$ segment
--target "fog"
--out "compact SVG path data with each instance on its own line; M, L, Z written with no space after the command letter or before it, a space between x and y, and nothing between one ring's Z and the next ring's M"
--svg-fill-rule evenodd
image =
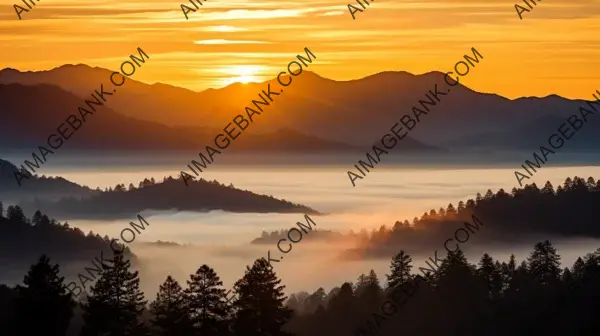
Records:
M346 173L350 166L294 167L253 166L237 169L215 165L203 173L203 177L237 187L307 205L328 215L312 217L319 229L345 232L391 226L397 221L421 216L424 212L474 197L478 193L484 194L489 189L495 191L502 187L508 192L518 185L513 168L476 169L470 168L448 168L430 169L404 168L392 165L376 167L353 187ZM276 214L232 213L213 211L207 213L158 211L147 209L141 213L150 225L136 237L130 247L141 260L142 287L148 299L153 299L160 283L171 273L183 286L190 275L203 263L215 268L228 290L243 274L246 266L258 258L266 257L269 250L273 259L284 256L275 245L251 245L250 241L260 236L263 230L268 231L291 228L299 221L305 223L303 214ZM308 242L303 240L295 244L280 262L273 262L277 274L282 278L288 294L302 290L312 292L320 286L328 290L347 281L355 281L359 274L374 269L384 283L391 259L351 261L340 260L340 253L345 249L353 247L353 241L330 244ZM93 188L113 186L119 183L137 183L144 178L154 177L158 181L169 175L175 176L184 166L171 161L146 165L125 166L118 164L93 168L90 157L67 165L55 164L43 172L47 175L58 175ZM563 257L563 266L571 266L574 259L599 247L598 242L590 239L568 240L557 237L527 237L528 244L509 246L482 244L475 235L461 247L471 262L476 263L483 252L489 252L495 259L506 260L514 252L519 261L527 257L535 242L548 238L555 243ZM585 166L563 167L545 166L525 183L536 183L541 187L548 179L557 187L567 176L600 177L600 167ZM114 221L94 221L59 219L83 230L116 237L136 217ZM431 246L431 253L413 255L413 259L418 267L437 250L440 257L445 256L443 240L436 246ZM181 247L160 247L143 243L161 240L188 245Z

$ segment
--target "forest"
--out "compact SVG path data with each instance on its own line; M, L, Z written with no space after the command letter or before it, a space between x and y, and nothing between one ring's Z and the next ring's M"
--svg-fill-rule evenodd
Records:
M236 189L233 184L227 186L215 180L209 181L202 178L189 182L189 187L183 187L181 181L170 176L163 178L162 182L157 182L152 178L141 181L137 187L131 184L127 187L122 183L102 191L97 189L94 194L87 197L65 197L55 202L39 199L31 201L23 201L18 204L27 211L40 210L58 217L76 218L80 219L89 218L125 218L136 214L145 209L175 210L182 211L198 211L221 210L232 212L248 212L263 213L270 212L319 214L319 212L306 206L275 198L270 195L260 195L247 190ZM172 197L163 197L170 194Z
M203 263L184 283L167 276L154 298L147 298L139 288L140 279L129 259L121 253L114 253L90 291L76 302L66 289L59 264L55 263L49 253L34 258L30 268L19 285L12 287L0 285L0 329L3 335L99 336L170 335L276 336L381 335L570 335L599 335L600 329L598 301L600 297L600 248L581 256L571 265L562 265L560 252L548 239L535 243L526 260L517 260L513 254L508 260L499 260L484 252L477 261L468 261L461 249L445 254L438 270L425 276L416 276L411 255L399 245L391 258L387 274L379 275L372 270L327 292L321 287L311 294L303 292L286 295L284 282L263 258L246 267L245 274L234 285L235 296L229 297L215 269ZM594 213L591 200L598 196L598 185L576 177L555 190L549 187L537 192L530 186L511 195L499 192L475 200L456 210L459 214L468 208L489 218L491 209L499 209L501 204L519 203L525 209L560 201L573 203L560 206L566 217L582 219L582 214ZM587 233L595 237L594 218L589 216L584 224L564 220L560 229L554 221L548 221L549 230L558 233ZM27 219L13 207L9 208L4 222L37 228L39 213L34 220ZM410 295L398 301L393 294L395 290L412 283L419 283ZM526 213L520 213L522 220L535 221L527 228L539 228L543 225ZM576 206L584 213L572 213L568 205Z

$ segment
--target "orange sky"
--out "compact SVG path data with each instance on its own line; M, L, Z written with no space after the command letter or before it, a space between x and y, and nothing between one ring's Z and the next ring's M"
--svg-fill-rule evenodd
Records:
M150 83L162 82L198 90L221 87L238 78L257 81L273 77L306 46L318 57L308 69L326 77L338 80L357 79L380 71L397 70L421 73L437 70L446 72L474 46L485 58L461 83L479 91L496 93L512 98L523 96L543 96L554 93L571 98L591 99L591 93L600 88L600 0L544 0L519 20L512 1L504 0L397 1L376 0L353 20L347 9L348 0L311 0L295 1L263 0L207 0L187 21L180 8L182 1L146 0L109 0L105 1L41 0L19 20L12 4L24 5L18 0L3 0L0 6L0 68L9 67L25 70L45 70L67 63L80 63L114 69L140 46L152 59L134 74L135 79Z

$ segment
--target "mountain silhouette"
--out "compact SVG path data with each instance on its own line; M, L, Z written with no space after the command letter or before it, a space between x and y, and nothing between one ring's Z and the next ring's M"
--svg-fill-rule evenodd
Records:
M293 79L292 84L280 93L252 125L252 134L270 133L280 128L287 128L310 136L362 146L372 143L384 134L405 114L412 115L412 106L420 106L417 101L426 99L425 94L434 89L436 84L442 93L447 88L442 72L435 71L419 75L401 71L386 71L357 80L339 81L324 78L310 71L305 71ZM571 100L554 95L541 98L525 97L512 100L495 94L479 93L459 84L446 94L410 134L403 142L411 137L427 144L443 145L447 141L466 136L473 136L490 132L507 132L545 116L567 117L574 113L585 103L581 100ZM222 130L236 114L243 114L246 107L269 85L277 93L281 87L274 78L263 83L233 84L220 89L210 89L199 92L164 84L145 84L129 78L118 94L113 96L107 105L120 113L132 117L161 123L170 126L197 126ZM0 83L18 83L30 85L43 83L56 85L83 98L99 87L100 83L107 83L111 70L79 64L62 66L48 71L23 72L13 69L0 70Z
M64 121L71 113L82 120L78 107L86 108L85 99L94 101L90 95L95 91L91 87L85 96L79 97L56 86L47 84L24 85L20 84L0 84L0 103L5 108L0 111L0 116L4 121L0 126L0 148L5 147L22 150L37 150L37 146L46 146L49 134L58 134L56 129L62 124L69 139L62 146L71 149L120 150L196 150L208 145L214 145L215 136L223 131L224 123L220 128L195 126L175 127L166 126L157 122L142 120L140 114L130 117L105 106L95 106L96 112L91 115L86 115L86 120L77 131ZM364 152L361 147L347 144L343 141L327 140L305 134L291 128L280 128L257 134L244 132L242 141L233 141L229 150L237 152L283 152L321 152L325 151ZM431 147L416 141L407 141L402 145L407 148L427 150ZM118 94L107 97L107 106L112 100Z
M542 146L550 148L547 141L552 134L561 134L558 130L560 127L570 139L566 139L562 136L566 143L560 147L561 151L565 150L574 151L595 151L600 144L600 136L593 125L596 121L594 116L588 117L587 123L591 123L592 125L584 124L580 130L576 130L567 122L566 118L553 115L549 115L538 118L519 127L513 130L501 132L493 132L460 138L447 142L449 147L456 147L463 148L470 147L494 149L514 149L535 150ZM555 141L555 146L560 146ZM562 124L566 125L561 128Z
M415 98L422 99L429 89L433 89L433 82L440 77L429 74L417 76L404 72L391 72L378 74L359 80L341 82L324 78L310 71L305 71L299 76L294 78L293 83L284 93L280 93L251 126L252 134L270 133L281 128L324 139L361 146L375 141L401 117L399 102L416 103ZM245 113L244 107L250 106L252 100L260 99L258 95L270 85L271 91L281 87L275 79L263 83L233 84L220 89L210 89L198 92L163 84L145 84L128 78L126 83L106 102L106 106L129 117L156 122L169 126L197 126L221 130L237 115ZM33 85L46 84L55 85L80 97L87 97L103 83L108 86L108 79L112 71L80 64L76 65L65 65L47 71L31 72L20 72L14 69L0 70L0 84L14 84ZM415 141L409 146L402 146L419 149L419 143ZM412 135L405 138L407 144Z

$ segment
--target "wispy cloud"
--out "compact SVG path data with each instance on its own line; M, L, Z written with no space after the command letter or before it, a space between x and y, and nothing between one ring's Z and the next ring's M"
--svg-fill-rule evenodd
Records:
M273 42L270 42L261 41L241 40L233 40L217 39L213 39L211 40L204 40L194 41L195 44L217 45L224 44L269 44Z
M523 95L541 95L552 91L568 97L579 97L595 74L599 79L600 38L596 32L600 27L600 0L540 2L520 20L515 11L514 4L501 0L443 0L375 1L352 20L347 8L348 0L310 0L302 1L250 0L207 1L186 19L179 6L187 1L176 2L161 0L91 0L84 3L73 0L53 0L39 3L19 21L11 3L0 5L0 65L25 70L49 69L66 63L80 63L111 68L134 46L142 46L153 59L152 66L135 78L149 82L163 82L201 90L224 81L214 81L214 73L189 71L199 69L223 69L228 67L261 64L271 67L283 66L306 46L315 51L319 60L312 69L325 77L342 80L355 79L386 70L405 70L416 74L437 70L444 71L473 46L479 47L487 63L466 79L464 83L479 91L499 93L511 97ZM561 76L548 75L559 70Z

